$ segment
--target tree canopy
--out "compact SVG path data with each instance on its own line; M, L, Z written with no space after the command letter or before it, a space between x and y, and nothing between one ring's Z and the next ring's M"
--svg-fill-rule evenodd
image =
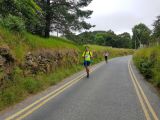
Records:
M133 46L133 48L138 48L141 46L139 45L144 45L148 46L149 44L150 39L151 31L145 24L141 23L139 24L134 26L132 29L133 34L132 38L133 42L132 40L133 44L132 42Z
M155 21L154 20L153 27L154 27L153 32L153 38L156 39L156 42L160 43L160 17L159 15Z
M26 29L30 32L36 34L47 37L49 37L49 32L54 31L64 34L70 34L73 32L78 31L84 29L89 29L93 26L85 21L85 19L89 18L92 13L92 11L88 10L82 10L82 9L90 4L92 0L80 0L76 3L75 0L1 0L0 3L0 17L3 19L7 18L10 15L15 16L20 18L24 21Z
M76 43L83 44L96 44L106 46L108 46L120 48L131 48L132 44L131 46L132 41L131 43L131 37L129 33L125 32L119 35L116 35L113 30L110 30L106 31L98 31L88 32L84 32L78 35L71 35L73 36L68 38L70 39L76 42Z

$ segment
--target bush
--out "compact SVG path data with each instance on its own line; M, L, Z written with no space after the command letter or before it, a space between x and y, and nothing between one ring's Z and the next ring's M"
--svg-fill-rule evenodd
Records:
M38 83L35 79L29 78L25 80L23 86L24 84L25 91L26 89L28 93L35 93L37 91L38 87Z
M152 68L153 67L153 63L148 59L142 59L141 61L140 59L139 68L142 74L144 74L144 76L148 79L152 78L152 73L153 75L151 67Z
M157 55L157 59L153 70L153 74L154 74L153 78L155 82L155 85L159 87L160 89L160 48L159 51L156 52L159 52L159 55Z
M145 77L145 78L150 79L152 79L153 83L158 87L160 88L160 48L158 47L155 47L151 48L146 48L138 50L134 55L133 59L135 64L140 71Z
M10 90L6 90L4 93L3 95L2 93L2 101L0 102L4 101L2 102L7 106L14 103L16 99L16 95L15 92L9 89Z
M25 29L25 25L22 19L18 17L11 15L7 15L9 16L2 19L0 19L0 22L1 26L2 26L12 31L21 32L23 32Z

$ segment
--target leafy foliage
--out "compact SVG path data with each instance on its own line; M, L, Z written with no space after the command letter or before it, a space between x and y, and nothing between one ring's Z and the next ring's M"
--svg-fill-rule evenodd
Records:
M119 35L116 35L113 31L109 30L110 31L102 31L86 32L82 33L76 36L77 35L65 36L68 38L80 44L96 44L106 46L110 46L120 48L131 48L131 37L129 33L126 33L126 32Z
M160 43L160 16L158 16L153 25L154 26L153 33L154 39L156 39L156 42Z
M2 26L9 29L10 30L19 32L23 32L25 29L25 25L22 19L18 17L11 15L9 15L3 19L0 19L0 22L1 26Z
M75 31L78 31L84 29L89 29L93 26L85 21L86 18L89 18L92 13L92 11L88 10L82 10L81 8L88 6L92 0L78 0L80 1L76 2L73 0L46 0L1 0L0 3L0 18L5 19L10 15L18 17L23 20L25 24L25 28L30 32L34 34L37 34L42 36L49 37L49 33L52 31L56 31L59 33L65 34L69 34Z
M38 5L40 6L43 11L43 18L44 22L42 23L44 27L42 30L44 32L45 36L45 37L49 37L49 32L51 31L55 31L62 34L70 34L74 31L78 31L82 29L89 29L93 26L83 20L86 18L90 18L89 17L92 13L92 11L88 10L82 10L81 8L88 6L90 4L91 0L80 0L77 2L76 2L73 0L67 0L69 1L61 0L53 0L55 1L49 0L45 0L47 1L41 0L35 0Z
M131 37L129 33L125 32L119 35L118 36L118 37L115 43L116 45L116 47L121 48L132 48L132 42L131 44L132 40L131 42Z
M41 11L40 7L32 0L1 0L0 5L0 17L1 15L2 19L4 19L9 18L7 17L11 15L14 16L19 17L19 19L23 20L25 24L26 29L31 32L32 32L32 29L37 25L38 21L39 19L40 21L40 17L38 13L42 12Z
M148 46L150 41L150 37L151 31L145 24L140 23L140 24L134 26L132 30L133 34L132 39L133 43L132 44L133 48L137 48L136 49L142 46L139 45L144 45Z

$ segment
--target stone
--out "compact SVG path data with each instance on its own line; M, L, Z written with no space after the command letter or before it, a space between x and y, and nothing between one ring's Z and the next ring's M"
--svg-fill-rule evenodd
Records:
M0 55L0 67L2 67L6 61L6 59Z
M31 74L37 74L39 72L48 73L52 71L52 72L57 69L57 68L62 67L66 65L69 66L67 65L77 64L79 59L78 58L78 52L77 52L74 50L68 50L70 49L62 50L56 50L42 49L43 50L33 51L35 52L30 52L26 55L25 60L24 69L27 71L30 71ZM28 73L30 72L26 72Z
M3 55L1 56L9 54L10 50L8 46L1 46L0 49L0 55Z
M12 72L14 67L15 61L15 59L10 52L10 50L8 46L0 46L0 69L3 74L2 76L1 74L0 81L0 87L1 87L3 86L4 88L4 82L5 84L6 80L11 80L12 76Z

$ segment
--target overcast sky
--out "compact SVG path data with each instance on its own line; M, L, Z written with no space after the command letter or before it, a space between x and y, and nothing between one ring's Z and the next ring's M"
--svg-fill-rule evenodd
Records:
M156 16L160 15L160 0L93 0L92 2L86 9L92 10L94 11L92 15L91 14L91 19L86 20L92 24L96 25L96 27L90 30L107 30L111 29L117 33L118 34L123 32L127 32L131 33L131 30L134 25L142 22L152 29L152 26L153 22L156 18Z

